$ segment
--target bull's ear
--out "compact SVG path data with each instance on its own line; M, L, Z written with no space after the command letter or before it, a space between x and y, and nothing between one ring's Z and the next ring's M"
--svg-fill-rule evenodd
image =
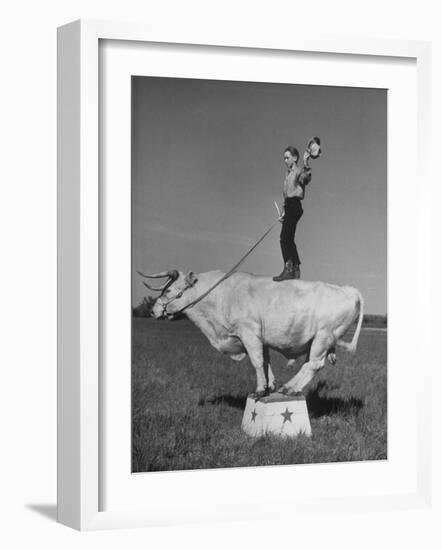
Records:
M186 281L189 285L193 286L197 281L198 280L194 272L192 271L186 275Z

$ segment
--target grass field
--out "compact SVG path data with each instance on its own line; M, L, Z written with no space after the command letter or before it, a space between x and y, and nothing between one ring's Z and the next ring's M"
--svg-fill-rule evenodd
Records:
M241 422L247 394L255 390L255 372L248 359L236 362L216 351L197 328L188 320L170 322L139 318L133 319L132 414L132 468L134 472L305 463L372 460L387 459L387 331L362 330L357 351L353 356L343 351L337 351L337 366L326 365L305 389L312 430L312 438L301 435L292 439L280 439L274 436L267 436L255 439L244 434L241 429ZM272 352L272 368L279 384L285 382L295 374L302 361L293 369L288 369L284 357Z

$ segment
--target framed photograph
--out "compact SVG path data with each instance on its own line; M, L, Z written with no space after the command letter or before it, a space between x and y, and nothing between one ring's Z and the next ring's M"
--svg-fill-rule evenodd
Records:
M429 238L431 194L429 174L429 44L415 42L291 37L271 45L230 36L213 44L201 36L159 36L142 26L81 20L58 29L58 180L59 184L58 303L58 521L80 530L284 516L330 508L371 510L424 506L430 501L430 435L427 428L430 406L425 391L429 378L428 348L431 283ZM404 334L422 334L405 345ZM416 357L423 358L416 378Z

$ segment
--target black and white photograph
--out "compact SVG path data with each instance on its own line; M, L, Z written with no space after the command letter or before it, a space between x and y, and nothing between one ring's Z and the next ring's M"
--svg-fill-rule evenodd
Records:
M387 460L387 89L294 84L132 76L131 183L132 221L132 472L143 472L381 460Z
M375 0L365 7L347 0L313 2L152 2L24 2L5 5L2 128L4 133L2 222L3 296L3 438L3 548L72 549L113 548L125 546L179 550L281 550L294 545L302 550L364 550L378 547L433 550L441 547L442 477L437 465L441 463L442 374L438 350L442 287L442 217L437 213L442 197L438 175L442 49L439 3L434 0L399 5Z

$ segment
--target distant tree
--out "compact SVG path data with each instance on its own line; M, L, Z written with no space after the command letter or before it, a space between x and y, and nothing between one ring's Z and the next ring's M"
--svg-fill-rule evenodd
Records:
M142 302L137 306L132 308L133 317L138 318L149 318L151 315L152 309L156 299L151 296L143 298ZM176 321L185 320L186 316L183 314L178 314L171 320Z
M135 317L139 317L143 318L150 317L153 305L155 302L155 298L151 297L153 296L147 296L149 297L144 297L141 303L137 306L133 308L133 316Z
M387 315L375 314L366 314L365 313L363 322L364 326L380 327L385 328L387 327L388 323L387 319Z

